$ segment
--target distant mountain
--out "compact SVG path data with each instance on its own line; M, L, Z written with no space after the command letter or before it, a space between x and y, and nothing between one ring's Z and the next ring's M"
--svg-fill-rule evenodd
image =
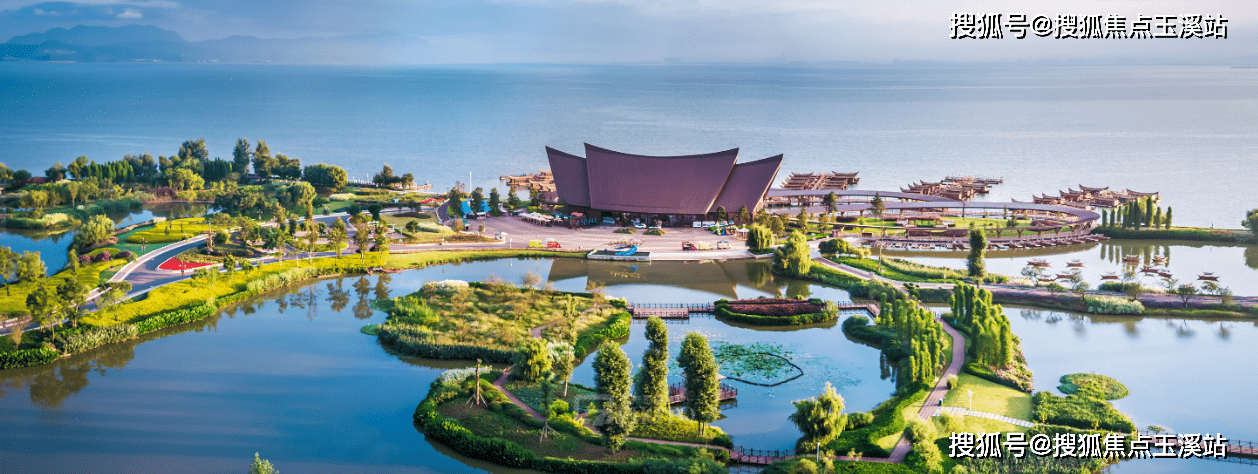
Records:
M234 36L218 40L201 41L194 43L206 59L228 62L284 62L307 63L365 63L420 62L429 45L426 41L392 33L353 35L333 37L306 37L294 39L262 39L251 36Z
M69 29L55 28L45 32L16 36L0 46L0 60L28 60L96 62L164 61L171 62L194 61L300 63L418 63L426 57L429 46L424 40L391 33L286 39L262 39L250 36L234 36L219 40L188 42L176 33L153 26L133 25L118 27L96 27L80 25Z

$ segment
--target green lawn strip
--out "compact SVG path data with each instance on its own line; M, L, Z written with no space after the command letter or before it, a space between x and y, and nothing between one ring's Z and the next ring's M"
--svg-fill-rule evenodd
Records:
M204 303L208 298L225 296L238 293L248 281L260 280L296 267L292 260L265 265L252 272L236 272L230 275L224 275L214 286L200 287L190 280L183 280L151 291L143 301L122 304L107 316L94 313L85 317L83 322L98 326L116 324L120 322L134 322L164 311ZM343 270L351 272L360 272L371 266L383 266L389 268L413 268L429 265L472 260L515 257L542 257L565 256L583 257L585 255L548 251L506 250L502 251L455 251L389 255L382 261L378 253L371 252L368 256L347 255L340 258L326 257L302 261L299 266L306 267L311 265L320 270ZM94 282L99 280L99 272L92 275ZM0 298L0 310L4 310L4 300ZM25 298L24 293L22 297L23 309Z
M1031 395L1021 391L980 378L970 374L963 373L958 376L959 383L956 389L949 390L944 399L944 406L954 407L969 408L969 400L967 391L973 391L973 410L976 411L1006 416L1025 421L1032 421Z
M156 224L152 227L138 229L126 238L125 242L136 244L148 242L150 247L155 243L167 243L180 241L204 233L212 227L205 223L205 218L199 217L181 219L169 220ZM125 241L120 238L120 242Z
M922 278L906 274L894 269L887 265L882 265L880 270L877 260L865 258L845 257L836 257L833 261L888 278L894 280L906 282L925 282L952 283L957 280L939 280Z

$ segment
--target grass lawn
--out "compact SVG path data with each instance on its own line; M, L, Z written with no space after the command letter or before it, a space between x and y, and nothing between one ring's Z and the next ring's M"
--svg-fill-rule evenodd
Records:
M969 407L967 390L973 390L973 409L977 411L1002 415L1021 420L1032 421L1031 396L1024 392L988 381L969 374L961 373L959 377L959 384L957 388L949 391L944 400L944 406Z
M435 313L436 317L421 321L398 317L396 310L385 328L393 324L422 327L431 332L431 343L472 345L502 350L513 350L522 340L531 338L530 329L557 322L548 332L566 330L567 337L558 337L554 339L574 339L577 335L607 320L617 309L609 307L594 309L596 302L593 298L522 289L506 284L484 288L467 287L454 291L444 291L426 288L410 295L395 299L395 307L400 309L406 307L398 302L403 298L422 302ZM569 315L564 315L569 295L574 305Z
M210 227L202 217L171 220L156 224L152 227L138 229L126 238L126 242L136 244L147 242L147 244L176 242L208 231Z
M68 271L63 271L53 275L44 280L44 285L53 290L64 281L70 278L77 278L79 282L88 288L96 288L100 283L100 275L112 265L119 269L128 262L123 259L116 259L106 262L93 263L81 266L76 275ZM7 314L27 314L26 297L36 288L33 282L11 283L6 291L0 288L0 312Z

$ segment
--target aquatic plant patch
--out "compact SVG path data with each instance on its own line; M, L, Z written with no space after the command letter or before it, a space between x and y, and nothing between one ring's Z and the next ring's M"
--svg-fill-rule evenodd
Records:
M720 372L728 377L735 377L761 383L770 383L792 375L802 375L803 371L789 360L796 354L779 344L768 342L759 342L748 344L738 344L715 340L712 344L713 354L721 368Z
M1093 384L1099 388L1101 393L1106 400L1115 400L1124 398L1130 394L1129 389L1122 383L1111 377L1099 374L1085 373L1064 374L1060 379L1061 385L1058 386L1058 390L1066 394L1075 394L1081 386L1088 384Z

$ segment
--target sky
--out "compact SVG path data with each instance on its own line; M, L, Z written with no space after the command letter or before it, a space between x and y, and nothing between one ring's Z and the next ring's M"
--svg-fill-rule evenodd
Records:
M110 26L133 24L152 25L175 31L191 42L240 35L268 38L394 33L426 41L431 49L421 62L512 63L606 63L674 61L687 62L971 61L1210 62L1224 64L1258 64L1258 2L1251 0L1140 1L1126 0L1005 1L973 0L439 0L95 0L75 2L35 2L28 0L0 0L0 38L80 24ZM1229 22L1227 39L1074 40L1043 38L985 40L950 40L952 13L1024 13L1033 16L1121 14L1133 21L1139 15L1223 15Z

